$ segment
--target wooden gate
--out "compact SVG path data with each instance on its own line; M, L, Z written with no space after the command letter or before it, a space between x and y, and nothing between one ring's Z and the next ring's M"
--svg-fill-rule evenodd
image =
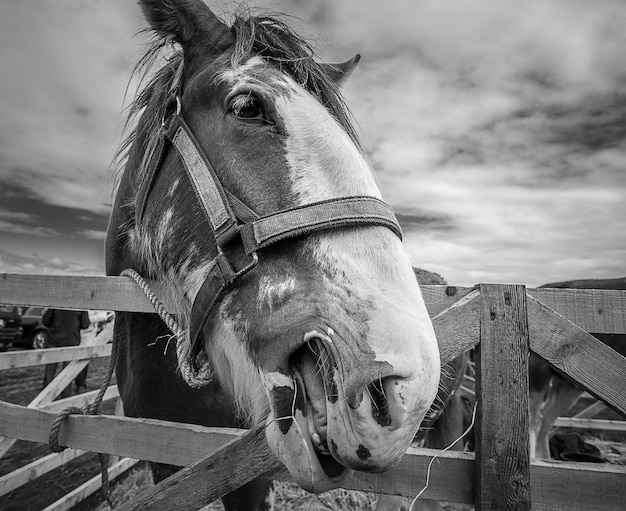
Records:
M528 289L519 285L482 284L473 288L446 286L421 286L436 330L443 363L476 346L477 350L476 393L477 398L476 453L443 452L434 465L424 498L474 504L478 510L620 510L626 502L626 466L529 460L528 357L531 349L619 413L626 416L626 360L588 333L626 333L626 291L559 289ZM71 415L61 429L60 442L66 446L188 467L154 488L126 509L196 509L262 474L287 481L289 477L269 451L258 430L248 432L120 417ZM61 308L153 312L152 307L131 280L121 277L85 277L20 275L0 274L0 303L47 306ZM438 451L411 448L398 467L384 474L358 474L344 487L412 497L424 487L427 464ZM0 402L0 435L45 443L56 413Z

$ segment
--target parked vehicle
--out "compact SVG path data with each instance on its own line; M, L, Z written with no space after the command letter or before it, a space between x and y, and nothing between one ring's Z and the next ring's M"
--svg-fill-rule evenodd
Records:
M21 317L19 307L7 305L0 305L0 351L4 351L10 347L21 338Z
M23 349L41 349L47 347L48 343L49 329L42 323L42 317L47 308L43 307L28 307L6 306L0 305L0 352L12 347ZM89 311L90 321L99 333L105 325L114 319L114 313L110 311Z
M42 316L46 309L43 307L22 307L21 321L22 333L21 337L18 341L14 342L14 346L26 349L38 349L45 348L48 341L48 328L42 322Z

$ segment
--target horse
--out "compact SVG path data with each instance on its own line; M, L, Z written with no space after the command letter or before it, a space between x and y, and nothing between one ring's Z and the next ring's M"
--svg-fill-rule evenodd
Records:
M148 282L158 281L161 295L153 298L160 315L118 312L115 324L116 377L126 415L219 427L263 427L268 446L300 486L313 493L339 487L353 471L380 473L399 463L436 396L440 377L440 358L434 331L410 262L401 242L401 230L391 208L383 201L375 174L355 131L339 88L357 66L360 55L338 65L319 62L310 45L279 17L237 12L230 24L221 20L200 0L142 0L140 6L154 38L135 71L145 78L129 112L130 133L120 148L118 186L106 239L106 274L132 276L152 296ZM226 511L272 509L272 481L258 479L222 498ZM152 472L157 482L177 468L155 465Z
M555 370L542 358L531 352L529 363L530 401L530 451L533 458L551 459L550 438L556 419L561 416L573 407L585 390L565 376ZM626 277L622 278L575 280L543 284L540 288L604 289L613 290L626 290ZM595 337L621 355L626 356L626 334L611 334L593 333Z

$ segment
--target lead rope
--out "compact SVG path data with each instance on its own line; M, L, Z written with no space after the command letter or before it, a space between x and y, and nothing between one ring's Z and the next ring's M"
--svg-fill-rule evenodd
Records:
M68 447L59 444L59 433L62 423L71 414L98 415L102 400L110 382L116 364L117 354L117 343L114 335L112 342L112 350L108 369L104 380L93 402L81 408L75 407L69 407L60 412L54 419L49 436L49 445L53 452L61 452ZM146 281L134 269L126 269L119 275L130 277L142 290L158 314L177 339L184 338L184 332L171 314L166 311L161 302L152 291ZM97 453L100 463L101 477L103 494L110 507L114 508L108 475L107 460L108 456L102 453Z
M109 386L116 363L117 355L117 343L114 336L112 340L112 344L111 355L106 375L94 400L92 403L87 403L84 407L80 408L72 406L65 409L56 416L51 427L49 437L49 446L53 452L60 453L68 447L59 444L59 434L60 428L64 420L71 414L92 415L99 415L100 406L106 391ZM103 494L110 507L114 509L108 474L108 455L101 453L97 453L99 459L101 475L101 483Z
M174 317L168 312L165 309L161 302L152 291L143 277L133 269L124 269L120 275L130 277L142 290L158 314L177 339L181 339L184 338L184 332L180 327Z
M129 277L141 288L145 295L152 305L155 311L173 334L173 336L176 340L176 348L179 361L179 369L183 377L188 384L195 387L200 387L210 381L210 371L206 369L196 372L193 371L187 358L186 348L182 342L186 337L186 333L180 326L173 315L166 311L162 303L152 291L146 280L139 273L132 269L125 269L120 275Z

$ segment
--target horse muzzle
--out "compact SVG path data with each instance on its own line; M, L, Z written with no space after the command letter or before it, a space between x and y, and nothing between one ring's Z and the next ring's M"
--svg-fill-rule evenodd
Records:
M399 462L410 444L435 395L439 375L419 370L423 365L419 357L408 357L415 367L399 367L398 359L391 363L367 349L356 353L350 342L340 339L332 329L326 329L327 334L313 329L304 334L301 345L289 356L289 373L274 372L265 374L265 385L270 399L271 413L267 421L267 437L270 447L287 468L296 482L306 490L317 493L338 487L351 471L380 472L387 470Z

